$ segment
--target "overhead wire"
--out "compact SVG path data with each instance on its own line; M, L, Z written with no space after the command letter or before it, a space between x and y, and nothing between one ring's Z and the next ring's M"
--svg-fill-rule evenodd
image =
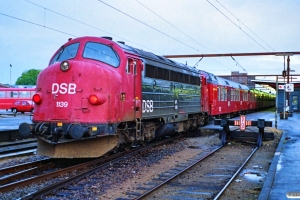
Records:
M222 4L217 0L216 0L222 7L234 17L244 26L252 33L258 38L266 45L271 49L274 51L276 51L268 44L260 37L253 31L245 24L237 17L231 12Z
M109 34L118 37L120 37L113 34L86 23L73 18L57 12L42 6L32 2L28 0L25 0L25 1L34 5L42 8L45 10L47 10L56 14L64 17L79 23L98 30ZM167 34L145 23L117 9L104 2L99 0L102 3L130 17L151 28L177 41L197 51L200 51L196 49ZM58 32L68 35L72 36L77 37L76 35L62 31L49 27L48 28L45 24L45 18L44 21L44 25L43 25L19 18L4 14L5 13L0 13L1 14L5 16L19 20L25 22L42 27ZM215 62L220 63L218 64L222 65L229 69L228 67L217 61ZM202 59L200 59L194 66L198 64ZM163 19L165 22L169 23L161 17L159 18ZM176 28L178 31L179 29L174 26L172 27ZM46 13L45 12L44 15L44 19L46 15ZM135 43L136 44L140 46L142 45ZM208 49L208 48L203 45L200 46L203 46ZM195 40L196 43L199 44L199 43ZM142 5L145 7L147 6ZM151 9L146 8L149 10ZM155 14L158 16L160 15Z
M191 48L192 49L197 50L195 51L200 52L199 50L179 40L171 36L170 35L163 32L154 27L147 24L148 23L143 22L140 20L122 11L121 10L114 7L107 3L102 1L103 0L98 0L98 1L111 8L127 16L132 19L133 19L146 26L166 36L182 44ZM216 62L225 67L229 69L228 67L219 62L214 59L212 59ZM213 51L209 49L210 51L215 52Z
M125 15L142 24L143 24L148 27L168 37L188 47L190 47L190 48L195 50L198 51L197 49L177 39L168 34L163 32L156 28L138 19L120 10L114 7L109 4L102 1L103 0L98 0L98 1L111 8Z
M268 50L264 47L257 41L247 33L239 26L235 23L226 15L214 5L208 0L207 0L211 6L212 6L217 10L226 18L231 22L243 32L255 42L264 49L268 52ZM222 4L217 0L216 0L223 8L233 16L242 24L257 37L273 50L275 50L271 47L265 42L256 34L247 26L241 21L231 12ZM236 62L236 66L239 66L241 68L246 72L246 71L232 56L231 58Z
M25 0L25 1L43 9L49 11L66 18L76 22L84 25L95 29L106 33L110 35L115 36L121 38L121 37L103 30L91 25L73 18L50 9L35 3L28 0ZM168 22L161 17L153 11L147 7L143 4L142 4L138 1L136 1L153 13L158 16L166 22L170 24L170 25L172 24ZM128 16L137 20L137 19L113 7L108 4L101 1L101 2L110 7L115 9L120 12ZM193 39L198 44L211 51L214 52L207 47L206 47L195 40ZM212 59L216 62L225 67L229 69L228 67L219 62L214 59ZM141 45L126 39L126 41L128 41L139 46L143 46ZM182 44L186 44L182 42L173 37L169 36ZM46 13L44 11L44 27L46 27L45 24L45 17ZM143 21L138 20L139 22L145 24L143 25L147 25L148 24L141 22ZM188 45L190 47L199 52L200 51ZM172 26L178 30L180 30L173 25ZM158 31L164 34L163 32L156 29ZM48 27L46 28L50 29L52 28ZM69 35L73 36L75 35L70 34ZM151 49L147 47L145 47L148 49ZM188 36L188 37L192 39L192 38ZM152 27L153 28L155 29L156 28ZM185 34L186 36L188 35L186 34ZM77 37L79 37L78 36L74 36ZM183 33L182 30L181 32ZM199 61L196 63L197 64ZM167 35L166 33L165 35ZM155 49L154 51L156 51Z
M204 45L200 43L196 40L181 30L171 23L169 22L158 14L145 5L140 2L139 0L134 0L148 10L155 15L177 30L178 31L185 35L185 36L189 38L193 41L205 48L213 52L213 51Z
M245 34L250 38L261 47L268 52L268 50L264 47L252 37L239 26L234 22L226 15L219 9L213 4L208 0L206 1L219 12L232 23L238 28Z
M1 15L11 18L24 22L34 25L38 26L54 31L65 34L70 36L77 37L79 37L73 34L62 31L60 31L60 30L45 26L45 25L40 24L26 20L16 17L2 13L0 13Z
M191 40L195 42L199 45L212 52L216 53L216 52L210 49L204 45L200 43L196 40L182 31L174 25L159 15L148 7L140 2L139 0L134 0L148 10L155 15L177 30L183 34L187 37L191 39ZM229 69L228 67L217 61L213 58L209 58L213 60L221 65L222 65ZM202 57L194 66L194 67L198 65L197 64L204 58ZM196 51L200 52L199 50Z
M246 73L246 71L235 59L231 56L232 59L236 62L236 66L238 66L244 70L242 71L245 71Z
M188 35L172 24L159 15L143 4L138 0L134 0L137 2L148 10L155 15L167 23L180 32L198 44L211 51L214 52L214 51L205 46L201 44L197 41ZM232 56L232 58L236 63L236 65L243 69L243 71L247 72L246 71L242 66L243 65L239 64ZM203 57L199 59L193 67L197 66L199 62L203 59ZM229 12L223 5L222 6ZM231 14L234 16L232 13ZM250 30L249 27L248 29ZM220 62L219 64L221 64Z
M73 18L66 15L62 14L58 12L45 7L35 3L28 0L24 0L27 2L36 6L45 9L43 10L47 10L60 16L64 17L68 19L76 22L89 27L95 29L99 31L101 31L112 36L113 36L120 38L124 38L119 36L118 36L114 34L98 28L94 26L89 24ZM151 48L145 47L135 42L131 41L127 39L124 39L127 41L137 45L141 47L143 47L149 49ZM45 19L44 22L45 24ZM156 51L155 49L154 51ZM45 14L44 15L45 17Z
M253 34L259 39L272 50L275 51L275 49L273 48L260 37L245 24L237 17L222 4L217 0L216 0L218 3L219 4L228 12L234 17L235 17L237 21L238 21L244 26ZM280 59L281 58L275 57L276 59Z

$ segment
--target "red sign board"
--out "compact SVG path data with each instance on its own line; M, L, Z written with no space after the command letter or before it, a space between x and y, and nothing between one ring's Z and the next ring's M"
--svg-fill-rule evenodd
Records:
M246 127L246 116L245 115L241 115L240 118L240 129L241 131L245 131Z

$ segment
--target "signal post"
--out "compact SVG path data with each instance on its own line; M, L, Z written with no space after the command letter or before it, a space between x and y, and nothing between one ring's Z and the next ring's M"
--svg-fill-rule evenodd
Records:
M214 125L219 125L224 128L223 129L221 133L221 145L225 145L230 135L231 137L232 132L229 126L240 126L240 133L244 132L247 134L248 133L249 133L250 136L250 132L247 132L244 131L246 131L246 127L249 126L256 126L259 130L257 134L257 146L260 147L262 146L262 141L265 137L264 127L272 127L272 121L265 121L265 119L259 119L256 121L252 121L246 120L246 115L240 115L240 119L239 120L221 119L217 119L214 121Z

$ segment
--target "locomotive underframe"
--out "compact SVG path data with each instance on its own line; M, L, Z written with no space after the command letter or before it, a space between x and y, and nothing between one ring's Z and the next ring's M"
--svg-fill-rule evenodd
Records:
M191 130L195 130L204 123L208 116L204 114L189 114L187 120L167 123L165 123L164 118L147 119L143 121L139 120L128 122L124 122L117 124L96 125L96 124L69 124L50 123L42 122L32 125L25 123L21 124L19 129L23 136L31 133L38 137L38 146L37 153L43 155L55 158L76 158L99 157L109 152L122 148L126 150L132 147L132 146L143 145L155 139L174 135L182 132L186 132Z
M192 130L196 130L200 126L202 126L206 124L208 120L208 115L205 113L197 114L193 114L187 115L187 119L183 121L177 121L173 120L166 123L171 117L150 119L146 119L141 122L140 123L138 119L136 122L124 122L118 125L117 134L119 137L119 144L120 144L126 147L130 146L134 146L140 144L144 144L150 141L168 136L172 136L178 133L185 132Z

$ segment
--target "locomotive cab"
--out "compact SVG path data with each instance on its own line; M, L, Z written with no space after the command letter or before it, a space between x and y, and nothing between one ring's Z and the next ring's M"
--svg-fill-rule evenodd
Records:
M33 118L34 125L20 124L20 135L27 135L32 133L38 136L39 142L45 143L38 146L38 153L46 155L48 154L52 157L76 157L80 154L71 148L80 146L80 153L85 157L97 157L104 152L91 154L88 139L96 139L105 136L109 136L108 142L96 146L100 146L97 151L104 146L108 144L108 149L112 149L117 146L118 142L116 135L116 131L117 125L120 121L133 120L135 112L127 112L128 105L122 107L122 102L128 101L134 106L132 101L134 94L127 92L123 86L135 83L128 78L126 80L121 72L125 72L125 67L128 61L124 57L124 53L118 45L110 40L104 38L84 37L71 40L61 47L54 55L51 59L48 67L39 74L37 81L36 93L33 98L35 105L35 112ZM47 143L55 146L55 150L51 152L48 147L43 150L43 146ZM67 143L75 142L77 144L67 148ZM86 153L82 152L84 148L88 149ZM128 98L132 95L132 99ZM58 146L62 146L61 150Z

